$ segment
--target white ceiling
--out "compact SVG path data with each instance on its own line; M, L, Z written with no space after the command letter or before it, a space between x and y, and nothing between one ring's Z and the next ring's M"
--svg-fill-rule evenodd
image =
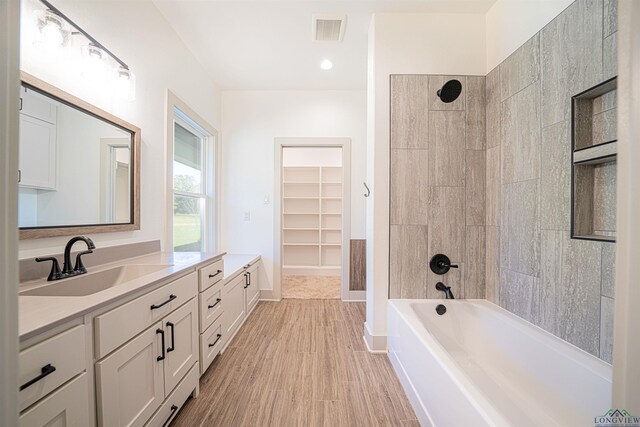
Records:
M380 0L358 1L351 0L329 1L298 0L294 1L258 0L249 1L229 0L152 0L187 46L210 73L214 81L224 90L296 90L365 89L367 72L367 32L372 14L376 12L476 13L485 13L496 0L420 0L406 1ZM312 13L343 13L347 15L346 33L342 43L312 41ZM329 58L335 65L331 71L322 71L319 66L323 58Z

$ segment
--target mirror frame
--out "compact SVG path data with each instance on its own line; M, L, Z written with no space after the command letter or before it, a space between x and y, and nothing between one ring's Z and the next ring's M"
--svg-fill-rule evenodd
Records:
M21 83L28 85L92 116L111 123L132 133L132 146L131 151L132 155L131 200L131 217L129 223L80 225L54 226L19 228L19 240L56 237L63 236L131 231L140 229L140 162L141 140L141 129L68 93L21 70Z

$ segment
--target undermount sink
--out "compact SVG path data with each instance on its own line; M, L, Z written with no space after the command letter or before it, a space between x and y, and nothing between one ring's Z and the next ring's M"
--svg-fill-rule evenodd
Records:
M41 287L19 293L24 296L86 296L111 288L130 281L156 272L171 266L172 265L125 265L94 273L90 273L54 282Z

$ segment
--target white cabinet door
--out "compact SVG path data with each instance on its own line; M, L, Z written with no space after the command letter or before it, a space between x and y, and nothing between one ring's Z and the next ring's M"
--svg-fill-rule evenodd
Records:
M241 274L225 285L224 290L224 309L223 318L225 319L224 324L223 338L226 343L232 336L244 320L246 316L245 301L245 278L244 274Z
M40 401L22 414L19 421L21 427L64 427L87 426L93 425L93 421L90 421L89 410L89 390L87 380L87 374L84 373Z
M259 278L258 263L254 263L247 271L248 275L248 281L246 287L246 313L249 314L259 300L260 296L259 285Z
M112 354L96 364L96 386L98 406L98 425L103 426L141 426L150 418L163 401L165 396L164 385L163 362L166 357L167 336L162 327L162 323L158 322ZM162 341L163 336L165 346L163 350Z
M198 360L199 349L198 336L198 309L197 298L190 301L165 318L164 323L164 327L166 339L166 358L164 361L165 395L169 395L174 388Z
M30 89L22 88L21 95L21 106L20 110L21 114L27 115L40 120L54 124L57 124L57 112L58 102L54 101L50 98Z
M26 187L52 190L56 188L56 158L57 154L56 131L56 125L22 114L20 116L20 154L19 158L20 180L20 185Z

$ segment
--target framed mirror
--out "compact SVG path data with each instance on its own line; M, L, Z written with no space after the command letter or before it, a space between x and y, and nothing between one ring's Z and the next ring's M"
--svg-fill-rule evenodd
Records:
M121 119L28 74L23 72L21 76L19 175L19 215L20 240L70 235L138 230L140 226L140 129Z

